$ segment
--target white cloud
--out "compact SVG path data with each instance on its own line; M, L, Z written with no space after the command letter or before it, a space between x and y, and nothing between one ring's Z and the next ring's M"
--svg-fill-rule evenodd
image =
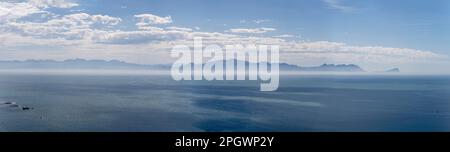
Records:
M284 34L282 35L278 35L273 37L280 38L289 38L296 37L294 35Z
M419 50L406 48L399 48L376 46L356 46L343 43L323 41L309 42L298 42L294 41L285 43L281 48L284 54L282 57L287 62L305 65L306 64L316 64L314 65L325 63L351 63L360 65L371 66L383 65L384 67L388 66L424 62L440 62L448 60L448 56L434 53L430 51Z
M49 13L44 9L52 7L61 8L69 8L74 7L79 5L77 3L69 2L62 0L30 0L28 1L4 1L0 2L0 23L8 21L12 19L17 19L34 14L39 13Z
M266 28L262 27L264 28L241 28L231 29L227 31L233 33L250 34L259 34L268 32L277 30L274 28Z
M119 18L112 17L105 15L91 15L84 13L77 13L63 16L59 18L49 20L46 22L8 22L3 26L4 30L16 32L22 34L26 36L33 36L45 38L51 38L74 39L83 39L88 37L92 35L92 31L96 30L97 28L101 28L104 26L92 27L97 24L109 26L116 25L122 20Z
M172 19L171 16L161 17L156 15L150 14L141 14L137 15L134 15L134 17L139 19L139 20L136 24L137 27L138 25L138 28L144 30L148 29L149 26L160 24L165 24L172 23Z
M93 42L103 43L110 44L118 44L129 45L142 44L146 44L150 42L168 41L172 41L182 39L187 39L188 36L189 38L189 34L183 31L170 31L172 30L167 31L159 28L154 28L156 29L149 29L142 31L97 31L93 33L94 35L92 38Z
M109 15L92 15L90 19L95 22L101 22L102 24L115 25L116 25L122 21L120 18L108 16Z
M171 16L162 17L151 14L141 14L133 16L140 19L141 19L140 23L153 24L163 24L172 23L172 21Z
M71 8L79 5L76 3L71 2L64 0L29 0L29 4L42 8L54 7L61 8Z
M189 32L194 30L190 28L178 27L172 26L170 27L165 28L168 30L180 31L184 31Z
M28 3L23 3L25 2L20 3L0 2L0 23L3 22L4 22L10 19L15 19L30 15L36 13L41 12L43 11L39 8L35 6Z

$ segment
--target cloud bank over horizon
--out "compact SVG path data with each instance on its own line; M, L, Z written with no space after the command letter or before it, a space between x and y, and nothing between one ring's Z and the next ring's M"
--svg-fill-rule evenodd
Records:
M220 45L235 44L253 44L280 45L281 55L281 61L295 64L308 65L314 65L324 63L350 63L359 64L371 68L377 68L415 64L423 64L448 63L448 55L426 50L422 50L411 48L400 48L380 46L364 46L352 45L342 42L320 41L311 41L295 39L295 34L288 33L275 35L270 34L280 28L267 26L230 28L224 31L202 31L197 27L188 27L176 24L176 18L170 14L157 15L151 12L147 12L133 15L133 18L123 18L107 14L92 14L88 12L77 12L72 10L80 10L83 5L75 1L61 0L13 0L13 1L0 1L0 60L47 59L64 59L75 58L98 59L117 59L135 63L171 63L174 59L170 58L170 51L172 47L178 44L192 45L193 37L202 37L205 45L212 44ZM345 10L349 8L340 5L335 1L327 0L325 4L336 9ZM256 24L263 24L269 20L257 20Z

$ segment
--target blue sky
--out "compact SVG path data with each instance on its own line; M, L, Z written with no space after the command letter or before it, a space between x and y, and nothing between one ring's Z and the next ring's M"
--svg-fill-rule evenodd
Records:
M305 65L315 65L323 63L355 63L374 70L393 67L401 67L409 71L423 71L423 65L434 65L433 70L438 71L449 63L447 57L450 53L450 2L445 0L426 1L422 0L286 0L282 1L272 0L155 0L129 1L123 0L9 0L0 2L0 39L5 40L0 48L1 60L34 58L39 59L93 58L106 59L118 59L138 63L169 63L173 60L168 56L171 45L186 42L196 35L212 39L209 43L224 44L226 39L238 43L262 41L280 45L282 50L281 60L289 63Z
M79 1L84 6L87 12L94 14L106 14L123 18L133 18L133 15L151 12L156 15L165 16L170 15L174 20L173 24L189 27L200 27L205 31L224 31L231 28L255 28L264 26L277 28L277 31L269 33L270 35L287 34L299 36L303 39L314 41L322 40L344 42L357 45L381 45L393 47L406 47L443 52L450 49L450 45L446 44L450 38L450 2L445 0L436 0L432 1L414 0L334 0L338 4L347 8L338 8L324 1L316 0L287 0L283 1L269 0L185 0L143 1L129 2L125 1L96 0L92 1ZM255 20L269 20L259 24L251 22Z

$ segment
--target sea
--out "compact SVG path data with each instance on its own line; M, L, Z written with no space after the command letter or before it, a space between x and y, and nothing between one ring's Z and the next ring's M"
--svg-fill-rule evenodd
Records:
M0 73L0 132L98 132L162 132L169 131L242 132L278 131L311 132L329 131L334 132L355 132L366 131L373 132L450 131L450 76L410 75L281 75L278 91L260 92L260 81L174 81L169 75L101 74L16 74Z

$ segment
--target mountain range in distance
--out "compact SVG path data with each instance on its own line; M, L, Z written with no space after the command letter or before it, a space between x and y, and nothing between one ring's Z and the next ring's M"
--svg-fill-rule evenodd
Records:
M125 69L136 70L170 70L172 65L168 64L150 64L152 65L142 64L128 63L123 61L115 60L97 60L75 59L69 59L64 61L48 60L32 60L16 61L18 60L10 61L0 61L0 69L106 69L110 70L114 69L127 70ZM285 63L280 63L279 66L280 71L294 71L317 72L365 72L365 70L358 66L354 64L323 64L319 66L306 67ZM247 67L251 64L257 64L244 61L234 60L235 63L239 62L243 62ZM394 68L383 72L400 72L400 69ZM220 62L219 60L214 62Z

